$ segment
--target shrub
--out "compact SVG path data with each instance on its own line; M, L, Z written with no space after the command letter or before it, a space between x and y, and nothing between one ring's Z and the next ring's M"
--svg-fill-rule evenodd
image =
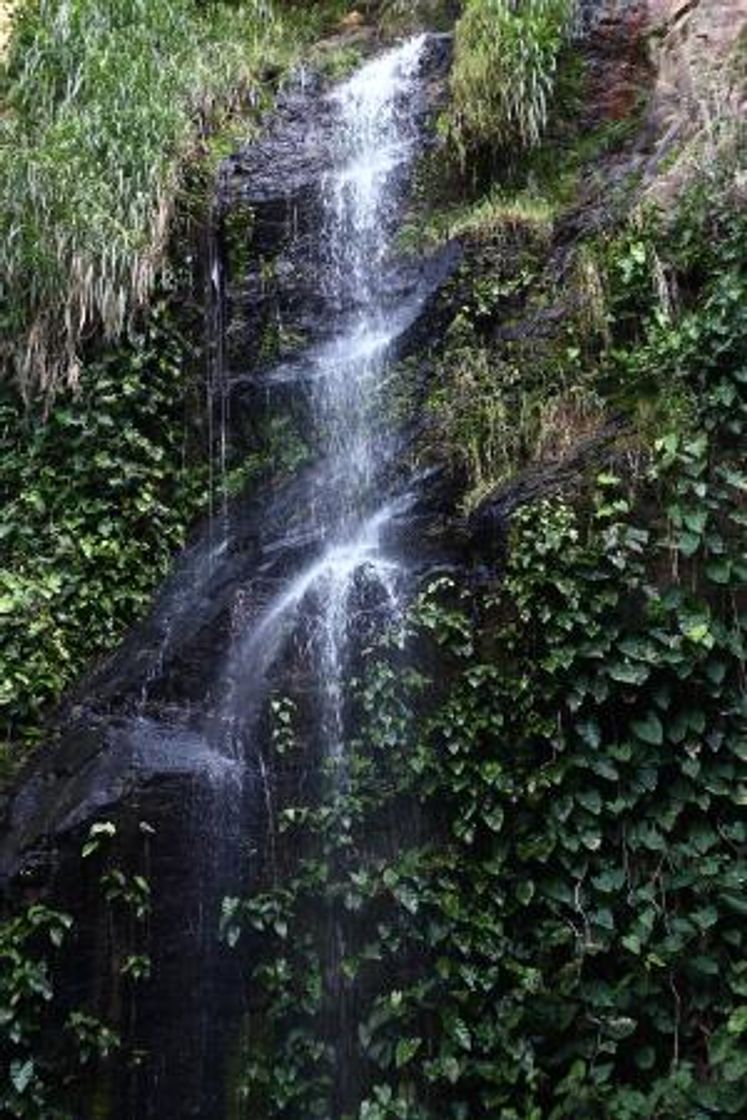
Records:
M486 147L533 147L540 139L547 120L548 106L554 87L557 59L568 33L575 6L573 0L528 0L520 5L512 0L469 0L456 29L455 61L452 76L452 104L446 122L447 133L463 164L469 152Z
M125 0L104 4L97 0L29 0L19 10L0 91L4 105L0 123L0 266L6 287L2 327L6 341L0 358L27 398L78 382L81 343L93 333L118 339L134 312L148 301L161 270L171 215L186 158L219 110L251 91L255 98L261 73L293 49L294 35L263 0L236 5L196 5L190 0ZM308 15L294 17L294 28L308 21Z

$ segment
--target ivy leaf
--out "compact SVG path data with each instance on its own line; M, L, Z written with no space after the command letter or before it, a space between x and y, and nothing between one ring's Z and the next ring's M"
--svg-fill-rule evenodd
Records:
M649 1046L645 1046L638 1050L635 1055L635 1062L639 1069L646 1071L652 1069L656 1061L656 1053L653 1047Z
M692 912L690 916L692 921L702 930L706 930L715 925L718 920L718 912L713 906L708 906Z
M614 1040L619 1041L627 1037L635 1031L637 1024L633 1018L626 1016L619 1016L606 1021L605 1026L607 1032Z
M727 671L727 665L722 661L709 660L705 667L705 671L708 678L714 685L719 686L723 681Z
M575 725L576 729L583 741L591 747L595 749L599 746L601 739L601 734L598 721L593 716L587 719L578 721Z
M713 560L706 564L705 570L707 578L712 582L722 585L728 584L730 580L732 572L732 565L730 559L721 559L717 560Z
M468 1028L462 1019L457 1019L450 1025L450 1032L459 1044L462 1049L466 1051L471 1051L472 1047L472 1037Z
M608 671L611 678L619 682L634 685L639 685L645 682L650 675L650 671L646 665L641 663L633 664L626 662L616 662L611 665Z
M733 1011L727 1022L727 1031L733 1035L741 1035L747 1032L747 1006L742 1006Z
M656 651L652 641L639 637L630 636L625 638L618 643L618 647L623 654L635 660L652 661L656 660Z
M418 912L419 906L419 898L416 890L407 885L401 885L396 889L394 893L397 900L410 914L414 915Z
M484 820L487 825L493 832L497 833L501 831L504 821L504 810L499 806L494 806L489 812L484 815Z
M450 1084L455 1084L459 1079L461 1072L461 1067L457 1058L453 1057L445 1057L440 1063L440 1067L441 1071Z
M700 954L693 957L687 957L685 963L687 968L692 971L701 976L710 977L718 975L720 970L718 962L714 958Z
M714 643L714 639L708 622L699 622L684 631L686 637L694 643L702 645L709 649L713 647Z
M594 886L600 891L604 893L611 893L620 889L623 885L625 881L625 872L621 869L611 869L605 871L594 877L592 881Z
M686 526L693 534L703 534L707 520L707 511L699 508L683 510L683 519Z
M687 558L692 557L698 550L700 546L701 540L700 536L689 532L683 532L679 535L678 544L678 550Z
M529 904L534 896L535 888L533 881L530 879L525 879L519 883L516 889L516 896L521 905L526 906Z
M34 1072L34 1060L30 1058L23 1062L16 1060L11 1063L10 1074L12 1084L18 1094L22 1095L28 1087L31 1082Z
M632 728L636 736L641 740L649 744L658 746L662 744L664 736L662 723L655 713L649 711L644 719L631 721Z
M593 913L592 920L595 925L607 931L613 931L615 927L614 917L611 910L607 907L603 907Z
M747 918L747 898L731 892L722 892L719 896L727 907L734 913L742 917Z
M596 816L601 812L602 806L602 799L599 793L595 788L591 790L582 791L577 794L577 799L580 804L591 813Z
M396 1046L395 1059L396 1068L401 1068L410 1062L422 1045L422 1039L418 1037L400 1039Z
M600 849L602 842L602 836L597 831L587 830L581 834L581 841L588 850L593 851L597 851Z

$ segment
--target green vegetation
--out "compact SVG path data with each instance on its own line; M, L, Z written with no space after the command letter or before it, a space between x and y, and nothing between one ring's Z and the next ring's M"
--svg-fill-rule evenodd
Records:
M438 375L433 381L424 406L427 421L418 453L428 461L447 461L464 490L463 507L469 512L490 491L527 465L558 457L586 435L592 435L604 423L605 407L595 382L593 363L598 357L598 347L588 345L586 324L566 312L567 295L544 274L544 261L551 242L548 226L504 216L492 230L482 226L455 287L460 308L445 335L438 359Z
M424 29L431 31L450 30L453 25L456 4L451 0L383 0L377 13L377 24L386 35L396 35L405 34Z
M199 340L204 329L179 302L190 303L183 259L189 256L196 222L204 217L215 164L235 123L230 114L243 111L244 132L254 126L246 102L266 107L281 74L335 4L279 14L266 3L197 5L190 0L162 3L30 0L20 6L3 79L0 151L3 239L0 262L7 291L2 320L8 378L0 388L0 630L0 774L12 772L23 754L17 747L40 738L42 717L91 662L112 648L146 607L196 516L212 498ZM263 471L291 468L305 452L287 423L277 422L253 440L247 461L227 463L231 473L220 483L229 494Z
M3 550L0 584L0 778L12 775L27 748L48 732L42 720L67 687L96 659L112 649L128 628L145 612L195 519L216 500L234 496L260 478L291 474L309 454L290 417L269 418L260 432L248 432L239 454L230 449L222 476L211 470L198 353L186 340L172 300L164 297L151 311L149 331L139 339L84 367L78 389L61 391L43 425L10 392L0 399L0 540Z
M372 642L349 700L355 739L345 747L344 772L309 782L306 674L270 702L271 740L262 761L272 835L264 879L250 898L224 900L221 935L239 952L249 939L249 1011L237 1047L237 1098L230 1114L258 1120L330 1120L332 1092L351 1049L363 1091L349 1120L710 1120L747 1115L747 768L744 633L747 346L744 179L723 156L666 217L644 209L625 221L605 202L605 221L561 230L596 157L625 143L630 121L603 126L583 141L558 113L579 91L573 59L562 54L573 6L561 0L468 0L459 28L448 136L468 168L496 159L512 143L525 153L480 199L434 213L412 240L467 239L465 266L450 286L451 328L428 352L434 374L427 388L416 358L391 389L402 420L422 404L426 429L415 453L453 468L465 512L529 465L546 467L547 479L491 543L506 563L457 583L450 574L426 585L402 627ZM0 403L0 537L8 564L0 573L0 704L7 743L36 739L44 708L142 612L211 487L193 367L197 352L160 300L140 336L78 365L79 349L104 329L117 336L155 283L163 257L165 224L185 157L237 91L290 49L286 32L264 6L55 3L28 4L9 65L1 158L14 185L9 246L11 362L27 396L56 394L41 426L8 386ZM61 1011L54 965L75 932L72 916L32 902L0 925L1 1111L24 1120L66 1120L86 1063L105 1059L122 1045L115 1029L84 1008ZM113 986L147 979L151 965L142 936L151 894L138 862L112 848L115 824L99 821L84 840L82 866L103 893L119 937ZM308 453L290 418L274 418L220 482L229 495L267 471L294 471ZM628 425L597 460L562 478L552 470L614 416ZM127 41L134 67L119 93L107 45ZM297 340L276 328L256 340L268 359ZM329 73L342 72L354 59L347 48L328 54ZM385 7L391 20L409 15L397 0ZM97 123L100 148L82 137Z
M691 195L673 227L652 223L606 244L610 339L605 387L614 401L686 396L689 408L662 412L646 475L631 476L623 447L567 496L547 497L514 515L505 578L471 591L443 577L428 588L413 609L406 636L384 638L358 689L359 738L348 747L345 788L314 806L287 801L277 806L279 841L304 856L292 874L246 902L226 900L223 933L235 944L245 928L264 933L265 955L248 979L259 1011L250 1020L244 1097L248 1115L284 1119L326 1117L339 1058L326 1025L343 999L364 1055L368 1092L355 1114L358 1120L478 1119L525 1120L697 1120L746 1114L747 868L744 635L738 595L745 581L742 442L747 424L746 226L727 179ZM299 766L303 736L294 744L295 709L276 701L276 772ZM680 295L679 310L663 313L653 262L659 260ZM391 852L387 823L421 820L408 844ZM331 927L344 930L345 955L336 962L327 951Z
M95 1066L100 1076L104 1062L123 1047L119 1033L96 1016L77 1006L64 1011L57 982L58 967L76 933L72 916L37 902L20 908L16 915L0 923L0 1053L0 1107L4 1116L18 1120L73 1120L74 1102L87 1093L86 1074ZM116 849L118 828L111 820L92 824L81 852L83 863L90 863L96 888L105 899L109 938L113 957L120 951L114 983L119 989L148 978L150 958L143 952L145 925L150 909L150 887L143 875L122 867L122 853ZM141 845L147 848L152 827L140 821Z
M45 425L25 413L22 404L8 393L0 403L0 533L4 562L0 574L0 663L0 709L7 761L11 762L18 739L39 734L39 716L96 656L107 650L143 611L197 511L205 505L207 482L203 448L192 446L198 435L187 414L200 411L189 367L189 350L165 311L153 317L149 333L141 342L85 367L78 390L60 393Z
M539 142L547 122L549 104L553 94L558 58L567 37L575 10L574 0L528 0L520 5L507 0L467 0L466 8L456 27L455 59L451 82L452 101L445 122L447 134L464 165L467 157L488 149L494 152L517 146L530 149Z
M184 169L210 131L233 109L252 99L266 100L269 87L263 76L280 72L317 28L323 6L294 11L282 19L266 0L198 4L191 0L123 0L111 5L94 0L27 0L20 7L0 89L3 111L0 117L0 269L6 289L2 323L6 374L16 381L26 399L52 395L60 385L77 385L85 344L92 338L118 339L151 297L163 268L172 215Z
M603 384L612 346L610 320L616 311L608 303L616 269L628 266L614 262L616 235L597 236L592 230L565 245L562 229L583 219L584 204L594 213L603 210L609 228L624 228L632 183L627 179L611 191L604 178L606 165L624 157L647 100L642 90L625 120L599 119L591 129L581 108L588 97L588 81L576 53L566 49L559 58L552 105L548 109L547 127L537 147L489 172L487 161L474 181L479 188L472 196L446 179L431 156L420 170L423 210L403 234L404 247L422 249L458 236L466 247L465 259L451 297L460 308L440 346L439 371L425 405L428 422L420 449L421 458L448 461L464 487L463 509L470 511L488 492L529 465L552 462L601 430L618 405L635 410L637 428L653 430L657 422L652 397L639 394L635 401L604 399ZM662 297L661 263L650 245L651 267L658 270L659 281L645 280ZM688 406L679 396L668 401L669 409ZM641 237L633 231L625 237L632 243Z

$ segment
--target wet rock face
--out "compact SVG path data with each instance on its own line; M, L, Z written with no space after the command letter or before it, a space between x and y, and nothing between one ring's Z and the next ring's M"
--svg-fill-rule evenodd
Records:
M227 161L220 188L221 238L224 250L228 312L227 339L227 376L241 399L246 386L263 382L262 374L326 339L334 327L339 310L319 288L319 263L326 251L320 187L334 162L336 109L322 80L313 74L302 74L284 95L261 140L237 153ZM423 122L443 93L451 46L449 36L430 36L424 63L429 81L421 112ZM409 267L403 262L393 275L392 303L403 302L419 284L424 294L434 286L427 276L428 262L412 261ZM249 398L246 409L253 410L258 401Z
M634 168L642 177L642 188L649 198L664 205L682 189L689 174L690 144L700 135L707 134L717 116L720 121L741 120L747 107L744 67L737 62L738 47L747 27L747 0L584 0L581 7L585 57L592 80L588 101L589 121L626 119L645 100L644 120Z
M744 117L747 106L747 86L743 61L738 58L747 28L747 0L650 0L649 21L653 61L656 77L649 117L650 126L657 136L655 156L650 169L648 188L653 199L665 205L681 191L691 170L693 153L687 148L696 141L696 158L708 161L710 157L708 150L697 153L697 140L705 137L706 145L720 143L713 130L714 121L734 125ZM670 169L662 173L659 166L666 159Z
M58 739L38 753L10 801L0 836L0 883L11 904L41 897L74 916L74 945L59 974L57 1006L85 1009L117 1027L124 1036L123 1058L107 1082L107 1120L219 1120L227 1114L228 1063L242 1008L243 962L216 938L221 899L248 891L264 856L268 808L261 725L242 759L230 756L220 715L223 672L235 627L260 614L286 580L314 555L320 543L306 516L310 465L293 478L267 482L257 490L227 503L214 520L199 527L145 620L105 664L95 669L63 706ZM290 91L260 142L229 159L221 181L210 313L213 386L222 409L229 452L239 453L249 432L274 416L292 411L304 423L303 355L329 337L334 310L320 298L314 269L319 245L319 187L329 161L332 115L319 82L309 77ZM105 820L116 828L110 857L149 880L153 905L145 924L114 925L99 882L103 864L80 858L90 825ZM392 273L391 300L414 308L402 324L395 352L403 355L429 336L435 296L457 261L449 250L431 259L403 262ZM434 483L388 531L425 570L449 552L438 532L451 495ZM132 952L151 956L152 979L139 985L122 982L117 968ZM278 671L303 696L307 669L300 640ZM448 43L436 37L428 50L433 96L447 61ZM99 1116L99 1108L84 1098L76 1114L81 1120ZM361 610L374 617L376 608L361 588ZM286 364L290 376L272 381L269 374ZM284 331L268 342L269 329L280 322Z

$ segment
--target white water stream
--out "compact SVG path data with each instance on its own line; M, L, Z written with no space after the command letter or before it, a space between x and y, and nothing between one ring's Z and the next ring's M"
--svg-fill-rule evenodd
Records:
M373 590L381 609L395 617L399 609L400 567L384 546L386 526L401 511L403 502L388 500L381 484L391 446L379 406L379 395L390 348L402 329L402 309L391 310L388 268L403 186L415 151L420 110L417 83L427 37L418 36L365 65L329 95L335 122L335 138L329 169L322 182L322 242L319 278L321 293L341 324L340 334L312 355L309 388L316 445L321 449L321 459L308 493L308 520L321 544L321 552L272 599L259 616L254 616L235 640L229 671L229 688L221 708L222 719L243 721L260 695L268 671L280 655L303 605L313 597L315 634L313 651L327 758L342 761L344 736L344 689L351 624L351 606L361 585Z

